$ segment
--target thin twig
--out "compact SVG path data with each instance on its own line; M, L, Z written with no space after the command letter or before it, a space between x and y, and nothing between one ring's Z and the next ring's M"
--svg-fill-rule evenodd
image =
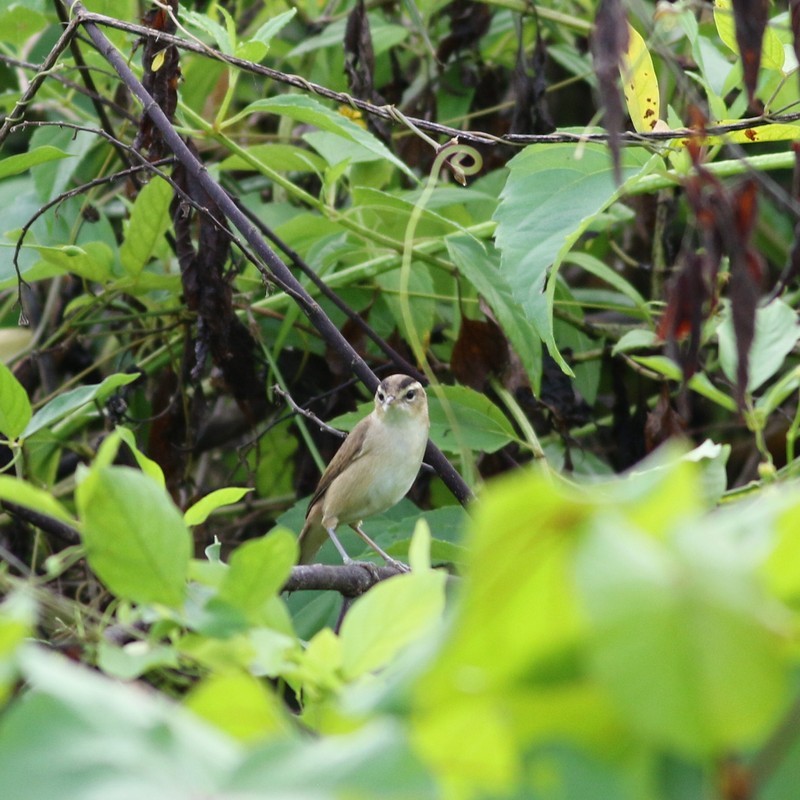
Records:
M343 360L351 365L353 371L372 392L376 390L379 380L369 366L348 342L275 251L268 246L257 230L219 184L215 181L176 131L161 108L132 72L125 60L95 24L93 15L89 14L79 0L67 0L71 9L98 50L117 73L128 88L141 102L144 110L163 137L165 144L241 234L269 271L273 280L296 302L326 342L342 356ZM430 440L426 452L426 461L431 464L460 503L468 503L473 497L471 489L439 449Z
M318 425L320 429L337 437L343 439L347 436L347 433L331 426L324 422L315 414L309 410L303 408L296 403L289 393L283 390L277 383L273 388L273 392L284 399L289 406L297 413L308 419L316 425Z
M0 132L0 148L8 136L13 126L23 120L25 110L46 78L57 63L62 53L69 46L80 20L72 19L69 23L43 62L38 72L31 80L26 90L17 102L13 110L4 120Z

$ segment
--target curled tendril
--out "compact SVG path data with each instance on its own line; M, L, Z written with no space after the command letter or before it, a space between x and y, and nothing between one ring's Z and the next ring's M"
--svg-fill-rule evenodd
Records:
M437 154L431 171L431 175L435 181L443 166L447 166L451 171L456 181L465 187L467 177L476 174L482 168L483 160L477 149L469 145L460 143L454 138L437 149Z

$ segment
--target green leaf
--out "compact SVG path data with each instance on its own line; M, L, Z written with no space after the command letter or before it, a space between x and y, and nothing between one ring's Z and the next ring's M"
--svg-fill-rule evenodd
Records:
M296 9L292 8L269 19L256 31L252 38L257 41L268 44L274 36L288 24L294 17L296 13Z
M23 653L22 668L28 690L23 702L17 703L4 713L0 737L0 773L3 777L3 799L10 800L57 797L86 800L90 797L119 798L149 797L182 800L219 795L223 779L243 755L234 741L156 691L142 691L141 686L112 680L42 648L30 648Z
M138 448L133 431L118 425L113 434L106 439L101 446L101 450L113 436L116 436L128 446L142 472L158 483L159 486L165 487L166 483L163 471L158 463L147 456ZM116 448L114 448L114 455L109 459L108 466L113 460L116 455ZM96 457L95 463L96 465L98 460Z
M427 264L417 262L411 265L408 286L408 298L412 324L420 341L428 341L436 320L436 304L432 298L435 292L431 271ZM376 276L376 281L381 289L380 295L381 301L386 304L395 324L405 338L409 336L402 312L400 291L401 285L401 270L395 269Z
M494 452L517 438L512 425L503 412L486 396L467 387L459 386L441 386L447 408L433 391L428 391L429 414L431 423L430 436L439 447L447 452L458 453L461 445L483 452ZM349 431L372 410L372 403L364 403L354 412L339 416L329 423L334 427Z
M775 299L767 305L757 309L755 332L749 355L749 366L748 391L756 390L780 369L785 359L800 338L800 322L798 322L796 311L780 299ZM719 344L720 366L728 379L735 382L738 362L738 354L730 304L728 302L723 309L721 322L717 331Z
M51 161L72 157L73 155L51 145L42 145L27 152L7 157L0 160L0 180L26 171L34 166Z
M230 558L230 566L223 581L218 594L219 599L242 611L250 618L256 617L263 612L265 604L277 595L291 573L291 569L297 560L297 546L295 536L286 529L275 529L266 536L246 542L235 549Z
M264 683L251 675L241 672L233 672L226 674L209 676L194 687L184 701L184 706L219 729L242 741L263 741L265 737L277 735L287 736L292 729L283 705Z
M399 159L395 156L373 135L344 116L332 111L313 98L305 95L282 95L276 97L258 100L252 103L236 116L232 122L241 119L254 113L273 113L315 126L321 130L335 133L350 141L357 142L373 153L375 158L389 161L408 176L414 178L413 172Z
M31 436L37 432L52 425L88 403L95 401L101 402L121 386L127 385L138 379L139 375L135 374L116 373L107 377L99 384L83 386L60 394L36 412L20 436L24 439Z
M205 32L216 44L223 53L227 55L234 55L234 42L231 37L229 30L223 27L215 20L208 15L199 12L191 11L181 7L180 10L180 16L187 24L196 28L201 31Z
M76 500L82 524L81 531L89 563L93 570L116 596L140 603L160 603L174 607L179 606L184 598L191 554L191 538L180 513L162 487L141 472L127 467L104 467L91 471L77 487Z
M8 501L45 515L53 517L73 526L77 526L76 522L66 509L48 492L32 485L21 479L6 475L0 475L0 500Z
M583 543L576 561L576 579L590 626L592 667L620 710L639 735L659 746L695 758L754 745L773 722L785 698L788 674L780 632L784 624L780 610L765 598L756 583L745 551L727 531L704 520L682 520L679 533L663 544L642 536L613 514L595 521L592 532Z
M640 293L624 278L597 258L587 253L571 252L563 258L565 262L574 264L603 281L616 290L625 297L631 300L644 319L652 322L652 316L647 303Z
M521 360L535 392L540 388L542 369L542 360L539 334L533 324L528 320L522 307L514 298L506 277L499 269L500 254L491 242L480 242L472 237L462 234L456 234L445 237L448 253L460 272L477 290L483 297L496 316L501 327Z
M351 679L386 665L408 644L421 637L440 621L444 606L445 574L433 571L426 571L400 575L378 584L355 602L344 619L340 636L342 647L342 669L345 677Z
M0 361L0 434L10 440L16 439L22 432L28 424L32 415L31 405L26 391L16 378L9 368Z
M669 357L658 355L653 356L632 356L634 361L672 380L680 382L683 377L681 369L679 365Z
M178 654L174 646L154 644L148 641L133 641L121 647L103 638L98 643L97 666L107 675L126 681L131 681L151 670L161 668L180 669Z
M276 171L313 172L320 174L325 170L326 163L320 156L306 149L288 144L273 143L269 144L259 144L244 148L247 154ZM234 154L223 160L219 166L220 170L227 171L254 170L253 165L240 155Z
M567 375L573 374L558 351L552 328L553 278L562 260L592 222L641 174L651 161L651 156L642 148L625 148L621 156L622 188L616 185L612 163L606 145L580 144L530 145L509 162L509 175L494 217L497 222L496 243L501 252L501 268L516 298L553 356ZM543 293L547 271L552 265L551 290L547 295Z
M237 503L249 492L254 491L250 487L227 487L209 493L196 502L185 511L184 518L186 525L193 526L202 524L218 508Z
M119 252L120 261L127 275L137 277L148 263L170 224L170 204L174 195L173 188L164 180L157 176L152 178L140 192L133 205L124 240Z
M489 453L494 452L517 438L512 425L503 412L486 396L467 387L457 386L443 386L444 403L433 393L429 391L429 411L431 423L430 436L442 450L451 453L459 453L461 444L473 450ZM445 404L453 415L451 419Z
M80 246L74 245L67 245L56 247L33 246L47 266L36 270L36 280L53 275L66 274L71 273L91 281L106 282L112 275L113 255L111 248L105 242L88 242Z
M37 617L36 606L30 594L24 591L15 591L5 597L0 606L0 707L4 706L9 693L17 681L16 661L15 657L21 645L33 635Z
M652 330L646 329L633 329L625 333L612 348L612 356L620 353L633 351L641 349L649 349L654 347L659 343L656 334Z

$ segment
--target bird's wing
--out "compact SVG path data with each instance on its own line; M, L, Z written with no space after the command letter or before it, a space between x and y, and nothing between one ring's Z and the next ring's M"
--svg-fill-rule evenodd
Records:
M363 456L367 451L364 446L370 418L366 417L360 421L347 437L328 465L321 477L316 490L308 505L306 516L307 517L316 503L322 498L333 481L344 472L349 465Z

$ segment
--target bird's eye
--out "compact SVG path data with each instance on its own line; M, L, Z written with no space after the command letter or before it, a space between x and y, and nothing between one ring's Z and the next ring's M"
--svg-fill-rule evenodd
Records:
M405 396L408 401L412 401L414 399L415 395L415 390L412 389L407 392Z
M378 400L382 403L384 401L385 397L385 396L382 390L378 390L377 395Z

